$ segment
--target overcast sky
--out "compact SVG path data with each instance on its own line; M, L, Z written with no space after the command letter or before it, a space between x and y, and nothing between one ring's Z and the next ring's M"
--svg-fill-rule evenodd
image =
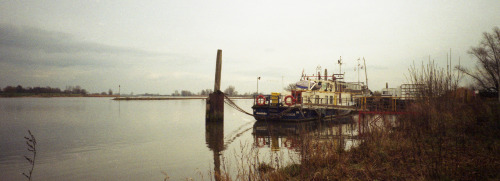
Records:
M356 60L365 57L370 89L379 91L388 81L391 88L406 82L405 75L413 61L417 63L428 60L429 56L442 66L446 66L446 58L451 48L453 64L458 64L459 56L463 65L473 66L473 58L466 53L470 47L479 45L483 32L491 32L494 26L500 26L500 0L453 1L449 0L415 1L289 1L201 1L184 0L174 1L126 1L122 0L66 1L34 1L2 0L0 4L0 88L8 85L65 87L79 85L91 92L100 92L112 89L116 92L120 84L122 93L151 93L170 94L176 90L186 90L197 92L203 89L213 89L216 55L217 49L223 49L222 80L222 89L233 84L240 93L256 91L256 80L260 75L259 89L265 93L280 92L282 87L299 79L303 69L308 73L314 73L317 66L328 69L329 74L339 72L337 61L341 55L344 62L342 69L348 81L357 81Z

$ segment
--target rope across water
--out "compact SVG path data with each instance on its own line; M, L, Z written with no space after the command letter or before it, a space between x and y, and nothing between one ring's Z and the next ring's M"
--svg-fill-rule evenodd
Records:
M228 105L241 112L250 116L252 116L254 115L250 113L245 111L245 110L241 108L237 105L225 94L224 93L224 98L225 96L224 102Z

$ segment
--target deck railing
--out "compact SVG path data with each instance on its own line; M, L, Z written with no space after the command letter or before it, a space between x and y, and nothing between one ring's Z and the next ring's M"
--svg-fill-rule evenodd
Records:
M402 111L406 110L408 106L413 100L411 99L406 99L402 97L376 97L370 96L372 97L360 97L356 98L357 105L359 110L382 111L390 111L395 112Z
M296 101L291 106L299 105L312 106L336 107L354 110L365 111L389 111L393 112L404 111L408 108L408 105L414 100L403 97L383 97L369 96L371 97L366 97L338 98L333 99L321 97L309 98L302 100ZM286 96L278 95L255 95L254 98L254 105L274 107L289 107L283 99ZM257 102L259 97L264 97L265 101L259 105Z

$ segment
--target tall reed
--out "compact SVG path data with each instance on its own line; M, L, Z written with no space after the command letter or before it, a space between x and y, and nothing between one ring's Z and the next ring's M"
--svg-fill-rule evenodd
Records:
M36 148L36 144L37 144L36 140L34 136L31 132L32 131L28 130L29 136L29 137L26 136L24 137L26 141L27 149L28 151L32 153L32 157L24 156L25 159L30 163L31 167L31 168L28 173L23 173L25 172L21 173L30 181L32 180L32 174L34 169L36 158L36 152L37 154Z

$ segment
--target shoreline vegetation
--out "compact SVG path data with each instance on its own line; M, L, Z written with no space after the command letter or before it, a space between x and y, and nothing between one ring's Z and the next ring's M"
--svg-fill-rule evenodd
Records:
M496 180L500 179L500 136L500 104L494 100L473 100L467 102L460 98L446 99L440 99L433 100L427 99L412 106L414 113L401 116L396 122L396 126L386 125L379 128L373 129L359 137L361 143L357 146L345 151L338 140L316 141L314 136L308 135L301 136L298 152L300 156L298 163L283 165L275 164L282 162L278 156L275 162L256 162L250 159L247 164L253 167L241 165L235 180L281 180ZM216 180L234 180L228 170L222 170L219 174L215 173ZM253 157L245 154L244 159Z

